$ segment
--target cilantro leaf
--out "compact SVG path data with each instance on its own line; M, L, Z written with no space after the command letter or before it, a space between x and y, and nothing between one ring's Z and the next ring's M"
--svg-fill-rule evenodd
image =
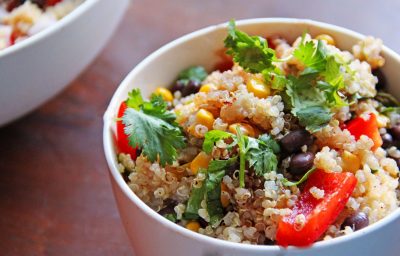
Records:
M129 96L127 102L128 106L122 118L122 122L125 126L125 132L128 136L129 144L134 147L138 146L142 149L142 153L152 162L159 160L160 164L163 166L170 164L176 159L177 151L185 146L184 136L175 121L175 114L172 112L167 110L167 105L160 96L153 95L150 101L144 101L140 93L140 89L134 89L128 94Z
M225 170L232 166L234 166L237 162L237 157L233 157L226 160L214 160L210 161L208 168L209 173L210 172L214 172L220 170Z
M209 172L207 181L206 182L206 197L207 211L210 217L210 224L214 227L219 224L220 220L224 217L223 211L223 207L220 199L221 191L221 183L223 178L225 174L225 170L218 170L220 171Z
M286 92L289 97L292 108L291 112L298 118L301 125L311 132L314 132L320 129L324 126L329 123L333 114L328 103L326 96L326 94L314 85L316 77L316 74L306 74L297 78L292 76L288 79L292 82L288 84Z
M318 105L314 106L310 106L301 108L296 111L296 116L298 117L300 124L306 127L310 132L314 132L319 130L327 124L328 124L331 119L333 114L331 113L330 109L322 106L316 106Z
M211 154L213 148L215 143L218 141L229 138L233 136L233 134L226 132L218 130L211 130L205 134L205 138L203 144L203 151L208 154Z
M261 73L266 70L272 71L275 67L272 63L275 54L274 49L268 48L268 44L266 40L258 36L251 36L241 31L236 29L235 22L231 20L228 27L228 35L224 42L227 49L227 53L233 56L234 61L237 63L247 71L254 73Z
M167 111L167 103L163 100L162 96L153 94L151 98L150 102L143 102L141 106L140 107L143 112L144 113L161 119L168 123L176 125L174 123L176 118L175 114L171 111Z
M227 160L213 160L211 161L207 170L203 169L199 171L206 174L206 178L203 182L202 186L198 188L192 188L191 194L188 201L184 215L184 219L195 219L199 218L198 211L201 207L201 201L205 198L206 200L207 210L210 217L210 224L215 225L219 223L223 216L223 208L220 199L222 178L224 177L226 169L233 165L237 163L237 157L234 157Z
M293 54L299 61L303 63L306 67L302 74L318 73L324 70L326 65L326 52L323 45L322 41L318 41L317 45L316 47L313 41L304 42L304 34L302 40L302 41L298 48L296 48Z
M290 181L285 178L281 180L282 185L287 186L297 186L304 182L304 181L308 179L308 178L316 169L317 168L313 167L308 171L304 174L304 175L299 181L295 182Z
M188 200L185 211L183 217L190 220L192 219L196 219L199 217L198 212L198 211L201 207L201 203L204 198L205 198L206 188L206 181L203 181L202 186L200 187L192 187L190 194L189 200ZM202 173L207 173L207 169L200 169L199 172Z
M246 159L249 163L249 167L253 167L256 175L261 176L266 173L277 170L278 163L278 159L276 155L280 150L279 144L269 136L265 134L258 139L248 138L249 143L248 144L249 149L246 155Z
M199 83L201 83L207 76L208 75L207 72L204 67L200 66L195 66L188 68L180 72L178 76L178 81L186 85L190 82L188 81L193 81Z
M140 91L137 87L130 92L128 92L128 98L126 101L127 106L134 109L139 110L140 107L144 102Z

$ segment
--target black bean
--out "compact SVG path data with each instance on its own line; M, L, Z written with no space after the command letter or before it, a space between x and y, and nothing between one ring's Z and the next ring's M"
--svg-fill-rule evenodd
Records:
M312 135L308 132L305 130L296 130L290 132L286 135L280 140L280 143L282 147L286 152L291 153L299 151L303 145L307 145L308 146L312 145L313 141Z
M400 125L397 125L395 126L390 129L391 136L392 135L395 140L400 140Z
M196 93L199 91L201 84L200 82L192 80L190 80L184 87L181 92L183 97Z
M384 148L388 148L392 146L393 144L393 138L391 134L387 133L386 133L381 136L383 142L382 147Z
M347 226L350 226L354 231L359 230L368 226L369 224L369 219L367 215L363 212L355 212L346 218L342 225L342 229L343 229Z
M372 74L378 78L378 82L376 86L376 89L379 90L385 89L387 81L386 80L385 76L382 71L381 69L376 69L372 71Z
M294 175L302 175L312 168L315 156L314 153L310 152L306 152L304 153L300 153L293 156L290 161L289 168L289 172Z
M185 86L185 83L179 80L178 81L177 80L171 88L171 92L182 91Z
M202 218L201 217L198 219L199 225L200 223L201 228L204 228L208 226L208 222Z
M166 199L164 202L165 207L163 208L159 211L157 212L161 215L164 216L168 214L174 214L175 212L174 208L178 203L177 201L170 199Z

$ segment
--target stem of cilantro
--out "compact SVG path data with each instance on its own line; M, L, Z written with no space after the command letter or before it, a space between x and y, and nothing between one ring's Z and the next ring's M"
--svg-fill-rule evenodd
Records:
M245 181L244 183L245 177L245 154L241 149L240 152L240 163L239 178L240 186L242 189L245 185Z
M242 132L239 127L238 125L236 128L237 137L237 141L239 148L240 167L239 172L239 184L241 188L245 187L245 158L246 154L245 141L243 134L242 136Z

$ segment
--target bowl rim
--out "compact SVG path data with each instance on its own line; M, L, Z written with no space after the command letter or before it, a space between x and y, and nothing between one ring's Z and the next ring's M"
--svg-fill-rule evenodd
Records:
M27 38L22 41L15 44L7 47L1 50L0 51L0 58L13 54L30 46L31 45L35 44L56 33L79 17L83 15L94 5L101 0L85 0L80 4L73 10L61 19L56 21L56 23L45 29Z
M189 238L222 247L228 246L235 249L272 252L281 251L283 247L276 245L267 246L265 245L256 245L237 243L210 237L191 231L164 218L148 206L138 197L133 192L129 187L118 170L115 161L116 158L113 153L113 136L110 131L114 121L113 114L117 112L116 108L112 108L118 100L118 95L122 93L123 89L131 84L130 81L144 68L159 55L188 41L219 29L227 27L228 21L217 25L213 25L190 33L176 39L160 48L149 55L131 70L124 80L120 84L114 94L104 114L103 119L104 124L103 131L103 140L104 152L112 179L117 183L119 188L130 201L138 206L143 212L166 228ZM350 242L381 228L400 218L400 207L394 211L394 212L375 223L359 231L329 240L319 241L306 248L291 246L284 248L289 251L295 251L319 249L335 246L344 242ZM365 36L357 32L338 26L308 19L284 18L275 17L277 18L259 18L239 20L236 21L237 26L255 24L278 23L288 23L290 24L297 23L315 26L328 31L332 31L358 39L366 38ZM383 50L384 54L391 57L400 63L400 56L384 45Z

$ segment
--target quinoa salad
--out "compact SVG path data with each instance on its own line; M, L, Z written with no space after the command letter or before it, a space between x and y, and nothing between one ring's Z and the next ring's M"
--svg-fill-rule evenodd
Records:
M4 49L17 43L37 33L54 24L75 9L80 4L85 0L4 0L0 0L0 50Z
M174 85L157 88L148 100L144 99L139 89L133 89L119 108L116 124L116 142L118 153L119 171L133 192L146 204L171 222L203 235L238 243L289 246L309 246L317 241L326 240L352 233L375 223L399 208L400 122L400 103L385 91L385 82L381 68L386 62L381 55L382 41L368 36L353 46L351 52L337 48L335 39L327 34L312 36L306 32L291 43L278 35L270 37L251 36L236 28L235 23L231 20L224 43L228 59L223 68L209 72L201 66L189 67L177 75Z

